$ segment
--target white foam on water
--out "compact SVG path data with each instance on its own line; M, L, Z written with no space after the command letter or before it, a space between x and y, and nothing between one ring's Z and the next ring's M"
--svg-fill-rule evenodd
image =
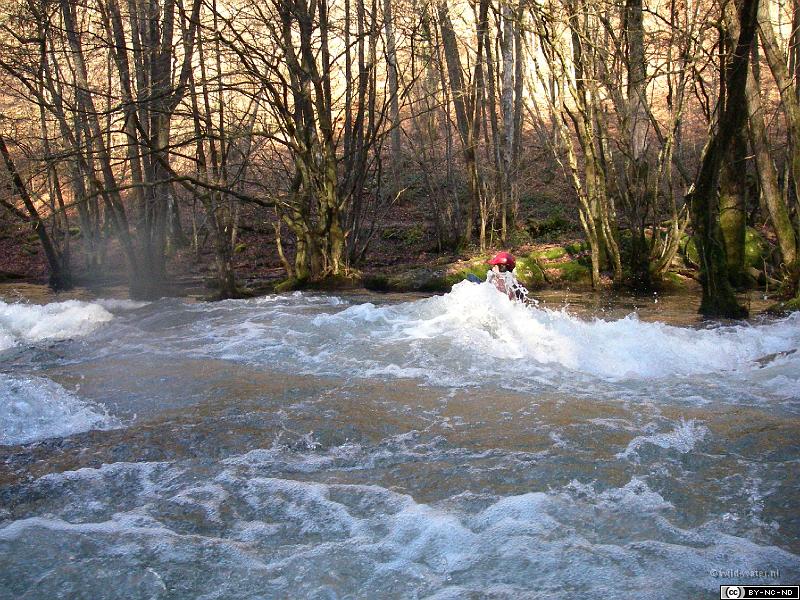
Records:
M372 376L419 377L423 369L429 382L442 385L477 385L488 383L520 389L541 387L541 382L571 381L570 372L611 383L644 381L656 378L690 377L712 373L726 373L729 378L760 368L758 360L773 353L789 352L800 347L800 314L762 325L747 324L700 329L642 322L634 315L614 321L581 319L564 311L545 310L510 302L490 285L456 284L450 294L392 306L378 306L368 303L352 306L340 311L320 314L302 326L303 332L320 345L316 354L309 347L307 365L323 354L327 362L352 368L352 372ZM793 355L783 362L796 366L800 359ZM284 323L294 331L298 324L290 318Z
M685 529L675 526L676 508L637 476L621 487L596 490L595 485L575 481L563 489L496 497L481 507L465 510L449 503L427 504L381 486L303 481L258 475L259 468L233 461L215 474L199 477L197 473L161 463L129 463L54 475L32 483L35 514L22 514L0 528L0 582L40 593L44 584L60 587L90 585L80 573L89 564L108 573L140 572L144 555L168 588L191 597L239 597L252 589L264 596L310 597L325 589L325 596L451 597L457 592L485 591L489 582L509 598L527 591L609 593L615 598L639 597L656 598L665 591L689 598L717 591L720 579L712 573L726 565L742 569L777 568L785 578L800 575L800 556L721 531L712 522ZM59 571L58 556L69 554L75 571ZM136 591L123 581L119 593ZM659 582L659 593L651 593L654 580Z
M648 444L665 449L670 449L685 454L693 450L697 442L703 440L709 433L709 429L703 425L698 425L694 419L687 421L682 420L672 431L650 435L634 437L628 444L625 450L615 456L622 459L636 457L639 450Z
M40 377L20 377L0 374L0 445L22 444L53 437L61 437L83 432L93 429L108 429L120 426L120 422L106 412L104 407L80 399L75 395L53 381Z
M71 300L43 305L0 302L0 351L21 343L37 342L47 340L61 340L88 335L114 318L112 313L100 303Z
M353 304L338 297L300 293L217 303L183 303L163 300L144 313L140 329L135 315L126 318L119 336L112 327L102 340L116 357L144 352L167 356L205 357L241 362L294 373L352 378L395 378L418 379L435 386L466 387L490 385L525 392L536 392L548 387L575 392L590 389L599 396L619 398L620 389L643 396L659 392L646 383L656 378L677 389L667 395L706 402L733 397L729 389L707 390L708 374L720 375L713 382L750 393L749 401L793 401L795 386L779 389L780 377L795 378L800 362L800 329L800 314L763 324L740 324L703 329L642 322L634 315L618 320L582 319L566 312L528 307L511 302L491 286L460 283L448 294L393 305Z

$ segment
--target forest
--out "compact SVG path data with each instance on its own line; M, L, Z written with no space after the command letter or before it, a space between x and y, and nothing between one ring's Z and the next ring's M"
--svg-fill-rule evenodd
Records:
M527 214L542 197L530 192L536 182L554 182L551 198L580 229L591 286L625 286L644 291L656 288L687 243L694 248L702 290L701 314L718 317L746 316L737 291L764 284L796 303L800 278L798 200L800 185L800 6L781 0L458 0L9 0L0 6L0 182L0 210L4 220L33 230L47 262L51 288L67 289L86 276L124 268L132 298L158 298L174 273L176 248L209 253L219 298L237 297L241 291L235 259L243 232L264 232L262 253L276 255L289 286L335 279L357 279L399 205L407 208L435 251L477 255L518 244ZM755 227L770 245L758 270L745 266L745 239Z

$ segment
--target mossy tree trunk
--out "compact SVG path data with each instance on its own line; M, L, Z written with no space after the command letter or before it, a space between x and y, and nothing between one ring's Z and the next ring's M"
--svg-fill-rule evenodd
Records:
M729 280L734 287L742 287L746 281L744 270L745 266L746 201L747 190L746 171L747 148L743 130L736 132L723 160L722 170L720 175L719 222L725 249Z
M747 221L746 205L747 189L747 119L732 133L731 142L725 150L720 172L719 211L720 228L725 249L729 280L736 289L746 284L745 267L745 237ZM734 5L729 5L723 19L724 25L720 38L720 53L723 60L735 50L735 44L741 33ZM720 102L724 105L727 92L724 71L721 77ZM745 98L747 97L746 80L745 81ZM751 70L748 63L748 78Z
M719 187L721 166L727 149L744 124L746 119L745 90L751 47L755 32L758 0L739 0L736 5L739 34L734 50L728 55L725 67L725 104L720 109L716 131L712 131L703 151L700 169L695 181L687 196L687 202L690 206L696 243L699 253L703 291L700 312L707 316L730 318L742 318L748 314L747 309L740 305L730 284L725 247L719 220Z

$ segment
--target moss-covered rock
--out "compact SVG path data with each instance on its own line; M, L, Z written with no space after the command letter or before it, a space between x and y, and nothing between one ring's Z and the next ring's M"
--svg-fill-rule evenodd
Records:
M4 271L0 271L0 282L14 281L24 279L25 277L24 275L17 273Z
M481 256L465 263L457 263L446 270L446 280L452 285L466 279L469 275L473 275L483 280L485 277L489 267L486 262L489 258Z
M397 225L387 227L381 231L381 238L385 240L394 240L406 246L413 246L418 244L425 238L426 232L422 225L416 224L408 227Z
M373 274L363 277L363 284L365 288L376 291L408 292L412 291L425 292L448 292L453 285L462 281L472 274L482 280L486 278L487 266L485 257L478 257L469 261L446 264L433 268L429 267L422 267L392 274Z
M662 292L679 293L695 290L700 285L691 277L670 271L666 271L659 280L654 280L654 289Z
M556 246L557 247L548 248L538 251L532 253L531 256L538 259L553 260L561 258L567 254L568 250L564 247Z
M352 272L354 273L329 276L319 280L290 278L279 282L274 285L274 291L278 293L301 290L315 290L330 291L352 289L363 286L363 281L362 276L356 272Z
M518 259L515 274L520 282L525 286L529 288L541 285L546 282L546 275L538 260L532 255Z
M585 244L577 242L567 246L552 246L526 254L517 252L517 264L514 273L519 281L528 288L534 289L545 284L556 284L560 282L579 283L591 283L591 270L585 254L587 248ZM486 279L488 255L480 255L469 260L435 266L422 267L392 274L374 274L364 277L363 284L367 289L378 291L404 292L408 291L431 292L447 292L455 284L467 279L471 274L482 281Z
M558 271L558 278L563 281L573 282L577 283L582 282L591 282L591 269L582 260L572 260L568 261L547 265L547 269L553 269Z
M363 279L363 284L366 289L374 291L386 292L390 291L389 280L388 276L381 274L374 274L372 275L366 275Z
M762 270L764 266L764 260L769 256L770 248L768 242L755 228L747 227L745 237L745 267L753 268ZM692 266L699 267L700 262L699 253L694 238L688 235L684 235L681 240L680 245L680 251L686 261Z

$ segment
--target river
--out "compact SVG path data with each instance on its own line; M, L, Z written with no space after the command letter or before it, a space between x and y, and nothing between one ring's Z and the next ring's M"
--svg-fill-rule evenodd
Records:
M530 308L510 303L489 286L463 283L441 297L298 293L215 303L176 299L144 303L110 299L52 301L42 304L0 300L0 598L575 598L717 598L721 583L800 584L800 315L738 324L683 323L669 311L651 318L619 304L583 309L551 302Z

